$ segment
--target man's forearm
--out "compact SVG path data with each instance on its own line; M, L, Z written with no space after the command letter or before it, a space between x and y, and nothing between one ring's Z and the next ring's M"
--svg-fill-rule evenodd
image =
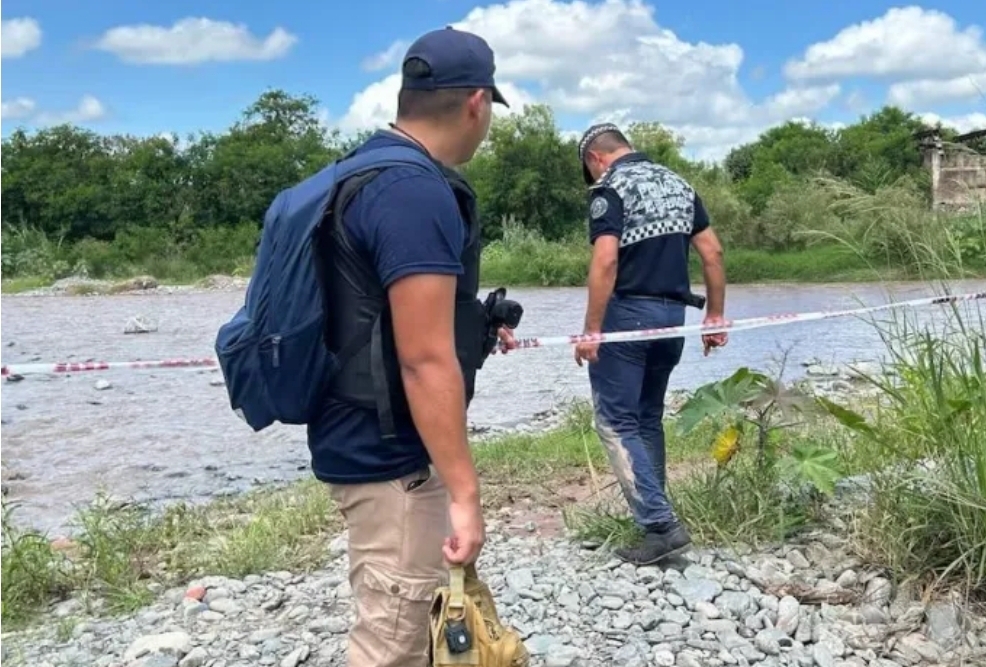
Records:
M617 267L615 263L593 263L590 267L587 283L588 295L584 331L588 333L596 333L601 331L607 304L611 296L614 287Z
M717 317L722 317L724 313L724 306L726 279L721 253L711 261L703 262L703 272L707 302L706 312L708 316Z
M456 357L453 353L449 358L439 358L403 366L402 373L405 391L415 425L430 455L432 462L448 489L453 501L468 502L478 500L479 484L467 437L464 387L462 373Z

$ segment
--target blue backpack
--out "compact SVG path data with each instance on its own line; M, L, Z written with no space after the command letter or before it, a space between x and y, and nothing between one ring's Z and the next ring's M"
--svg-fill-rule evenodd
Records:
M218 329L215 348L232 409L257 432L277 421L287 424L307 424L316 416L334 372L345 363L348 350L333 353L324 344L323 333L326 317L316 261L316 234L323 223L332 224L349 199L336 200L341 185L349 177L390 166L419 165L445 177L428 157L414 148L393 146L375 149L356 155L350 154L296 185L278 193L266 212L254 270L241 309Z

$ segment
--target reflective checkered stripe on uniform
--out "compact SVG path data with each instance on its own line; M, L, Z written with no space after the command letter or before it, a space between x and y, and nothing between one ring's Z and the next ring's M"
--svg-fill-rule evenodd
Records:
M684 179L665 167L648 162L633 162L618 166L602 176L596 187L609 187L615 190L623 202L624 217L623 228L620 244L623 247L663 235L692 233L694 218L694 190Z

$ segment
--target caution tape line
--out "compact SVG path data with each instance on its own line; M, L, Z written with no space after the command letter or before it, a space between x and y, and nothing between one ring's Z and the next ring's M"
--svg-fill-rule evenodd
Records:
M851 309L779 314L735 320L728 320L721 324L713 325L700 324L618 332L611 332L551 337L530 337L517 339L518 348L523 349L577 344L586 342L607 343L655 340L680 337L688 335L704 335L785 325L800 322L815 321L863 314L894 309L932 305L942 305L967 301L986 299L986 291L966 294L923 298ZM501 344L498 349L505 349Z
M716 325L703 324L628 331L548 337L523 337L517 339L517 349L528 349L577 344L585 342L606 343L644 341L747 330L859 315L894 309L939 305L986 299L986 291L966 294L923 298L852 309L835 310L782 314L726 321ZM0 376L9 377L36 374L60 374L114 370L167 369L204 367L218 367L218 361L215 357L121 362L61 362L52 364L38 363L3 365L0 369ZM501 352L509 351L501 344L496 348Z
M218 367L218 361L215 357L196 359L172 359L148 361L114 362L61 362L53 364L36 363L5 365L0 368L0 376L16 376L32 374L54 374L112 370L169 369L203 367Z

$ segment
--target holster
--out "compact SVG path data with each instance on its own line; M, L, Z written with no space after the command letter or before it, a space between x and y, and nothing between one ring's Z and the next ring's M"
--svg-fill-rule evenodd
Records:
M449 585L437 589L434 595L430 616L431 667L445 667L455 665L469 665L481 667L528 667L530 660L529 652L516 631L503 625L498 616L492 594L487 585L479 579L474 564L465 567L453 566L449 568ZM468 638L468 648L455 652L449 646L449 627L455 636L463 627Z

